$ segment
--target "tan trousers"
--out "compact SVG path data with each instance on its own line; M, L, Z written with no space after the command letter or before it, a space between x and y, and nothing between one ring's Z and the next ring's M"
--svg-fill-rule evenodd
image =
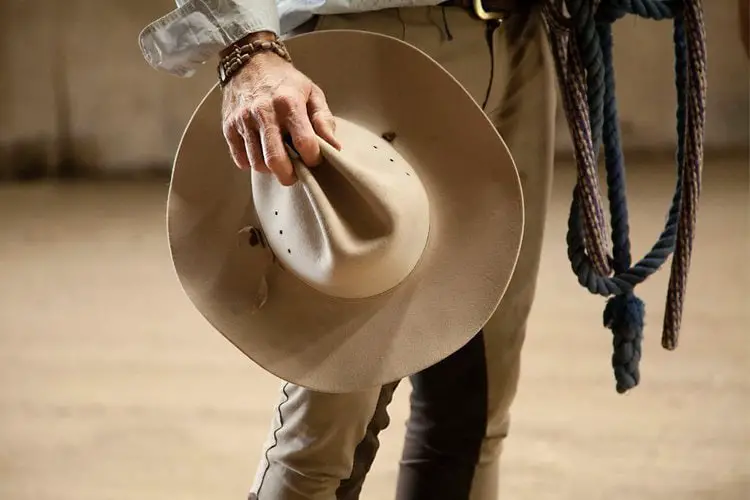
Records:
M497 498L499 459L504 438L509 430L509 410L517 389L527 319L533 300L552 174L555 95L553 66L538 11L515 14L488 36L486 25L459 8L432 7L385 10L360 14L321 17L315 29L360 29L398 37L422 49L452 73L484 108L508 144L519 168L525 195L527 225L520 258L512 283L496 314L480 335L457 355L412 378L411 413L395 497L399 500L487 500ZM250 498L265 500L356 500L378 447L378 433L389 424L386 408L398 384L353 394L322 394L284 383Z

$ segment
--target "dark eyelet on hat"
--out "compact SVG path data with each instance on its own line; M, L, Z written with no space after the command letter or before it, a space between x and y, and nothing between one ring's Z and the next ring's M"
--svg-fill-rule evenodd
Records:
M264 248L266 248L266 243L264 240L264 236L261 231L254 227L247 228L248 232L248 237L247 242L251 247L255 247L259 245Z
M249 239L248 241L250 246L253 247L257 246L260 242L259 236L258 235L255 231L251 231L249 235Z

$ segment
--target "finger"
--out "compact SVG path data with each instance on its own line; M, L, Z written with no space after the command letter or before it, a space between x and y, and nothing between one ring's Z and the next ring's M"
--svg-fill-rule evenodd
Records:
M288 117L285 124L286 130L291 137L294 147L304 163L308 166L315 166L321 163L321 157L320 146L303 101L299 100L292 106Z
M270 172L265 162L263 155L260 138L258 134L257 129L251 116L249 110L245 109L241 114L236 127L243 140L243 148L251 166L256 170L260 172Z
M250 168L250 164L246 150L244 141L236 126L231 123L227 123L223 128L224 136L228 146L230 154L236 166L241 169L246 169Z
M263 127L260 137L264 156L267 167L274 173L282 185L289 186L293 184L296 180L291 161L282 140L281 131L278 125L268 125Z
M294 184L295 178L291 162L283 143L280 127L277 120L276 114L272 106L259 103L253 108L253 115L259 127L260 138L264 159L267 166L276 176L281 184L288 186Z
M316 133L327 142L337 149L341 150L341 145L335 136L335 121L333 115L330 110L323 92L319 87L314 87L307 104L307 109L311 123Z
M260 138L258 134L255 130L249 130L244 138L247 155L253 168L259 172L270 173L270 170L266 164Z

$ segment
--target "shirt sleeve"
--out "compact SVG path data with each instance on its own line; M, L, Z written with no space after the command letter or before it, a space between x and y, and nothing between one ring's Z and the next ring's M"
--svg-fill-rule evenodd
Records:
M225 47L251 32L269 31L278 35L280 31L278 10L275 0L176 0L176 9L145 27L139 35L139 44L143 55L148 64L157 69L182 77L192 76L198 67L207 61Z

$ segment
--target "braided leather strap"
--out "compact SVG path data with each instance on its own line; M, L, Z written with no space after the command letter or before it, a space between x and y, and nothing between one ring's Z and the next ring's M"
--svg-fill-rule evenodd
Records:
M222 87L226 85L230 80L250 59L255 54L266 51L270 51L275 53L291 63L291 57L283 43L279 39L273 40L256 40L248 42L242 42L235 45L222 57L218 65L218 71L219 81Z

